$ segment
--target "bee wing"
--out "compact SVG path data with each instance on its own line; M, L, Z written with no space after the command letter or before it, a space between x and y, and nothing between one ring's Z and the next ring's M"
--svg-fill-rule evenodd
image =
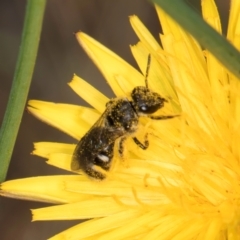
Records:
M102 127L106 126L107 116L109 112L110 112L112 107L109 105L108 104L105 110L102 114L98 119L92 126L89 130L88 132L89 132L93 129L95 128Z
M117 138L122 137L123 133L122 129L115 127L108 126L107 121L107 116L109 112L110 112L112 108L112 103L108 103L106 109L104 112L96 122L85 135L81 138L76 147L73 154L71 165L71 169L74 170L78 170L80 167L81 163L93 160L100 152L111 144L115 142Z

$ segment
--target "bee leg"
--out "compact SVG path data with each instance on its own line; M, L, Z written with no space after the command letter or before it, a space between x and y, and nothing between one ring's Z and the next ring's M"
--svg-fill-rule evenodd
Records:
M125 140L127 139L126 137L122 137L119 141L118 146L118 152L121 159L121 164L126 167L128 167L128 160L127 162L128 157L126 156L128 156L128 152L126 150Z
M104 180L106 178L106 174L105 174L97 169L95 165L91 165L93 166L88 166L85 171L87 175L91 178L95 179L96 180Z
M122 137L119 142L119 146L118 151L121 158L125 157L124 156L124 151L125 147L124 149L124 143L126 139L125 137Z
M180 116L178 115L164 115L166 116L162 115L158 115L160 116L150 116L148 117L154 120L164 120L169 119Z
M149 147L148 134L145 135L144 143L142 143L135 137L133 137L134 142L141 148L144 150L145 150Z

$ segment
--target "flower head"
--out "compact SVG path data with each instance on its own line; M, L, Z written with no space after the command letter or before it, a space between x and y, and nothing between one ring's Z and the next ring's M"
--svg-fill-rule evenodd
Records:
M144 77L146 69L147 55L151 54L152 59L148 77L149 87L168 100L164 108L160 109L160 114L180 114L180 117L164 121L157 121L141 118L138 136L141 140L148 131L150 146L146 151L139 149L130 138L126 140L128 156L122 161L116 157L114 166L107 179L101 182L92 181L85 175L52 176L23 179L6 182L1 185L1 195L31 199L61 204L54 206L33 210L33 220L90 219L51 238L52 239L199 239L239 239L240 189L239 178L240 174L239 159L240 153L238 145L240 140L239 115L240 98L239 93L239 80L232 76L207 50L203 51L194 39L160 10L156 7L164 32L160 37L163 49L135 15L129 19L140 41L136 46L131 46L131 50L141 70L142 74L112 52L84 33L77 33L77 39L88 54L99 68L118 97L127 96L135 86L144 86ZM78 140L84 135L102 114L108 99L82 79L75 75L69 85L76 93L90 104L95 109L65 104L56 104L34 100L29 102L29 111L42 120L65 132ZM75 144L41 142L35 144L34 154L48 159L47 163L71 172L70 166ZM239 49L239 40L237 28L240 21L238 11L240 3L235 0L232 4L227 38ZM221 32L221 26L215 3L210 0L203 0L202 4L203 16L217 31Z

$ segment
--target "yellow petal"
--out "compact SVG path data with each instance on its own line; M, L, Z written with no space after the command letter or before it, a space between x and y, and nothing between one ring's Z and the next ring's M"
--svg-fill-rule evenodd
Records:
M55 127L73 137L79 139L96 121L99 117L97 111L89 108L83 107L67 104L60 104L48 102L34 100L30 100L28 104L29 104L28 109L32 114L41 120Z
M49 158L50 155L55 153L72 154L76 145L76 144L55 143L51 142L37 142L39 143L34 143L34 150L32 153L32 154L37 155L44 158Z
M131 91L133 89L122 89L119 85L116 80L116 76L121 75L126 82L130 82L133 86L140 85L144 85L144 76L142 75L135 69L125 61L117 55L108 49L92 38L85 34L81 32L76 34L77 39L89 56L91 58L102 73L110 85L112 89L117 96L122 96ZM146 58L145 62L148 60Z
M124 182L122 183L119 181L108 181L107 179L105 183L92 183L88 181L79 183L81 182L73 181L67 183L66 188L70 191L76 191L83 194L87 194L99 196L107 196L112 197L114 194L114 199L120 203L121 201L121 205L131 207L140 207L138 206L148 207L144 205L149 203L157 205L169 202L169 200L159 191L159 186L155 187L150 185L146 187L142 179L138 181L135 179L135 182L132 183L129 181L134 180L134 178L130 178L128 183L128 181L124 181L124 178L122 178ZM126 174L127 177L130 174ZM104 198L101 200L104 201ZM134 177L137 178L137 176Z
M214 1L215 0L203 0L201 1L202 7L202 11L203 17L208 24L209 24L216 30L220 33L222 33L221 26L220 18L218 12L216 5Z
M149 224L153 223L158 219L160 214L155 210L154 210L143 213L142 211L142 215L134 219L134 221L129 222L123 226L117 228L110 231L106 233L103 233L101 237L99 239L103 240L106 239L114 239L118 240L123 239L133 239L139 235L145 233L145 234L149 232Z
M76 146L76 144L64 144L58 143L44 142L40 142L38 143L34 143L34 148L33 154L45 158L47 158L47 164L63 169L68 171L72 171L71 169L71 165L72 155Z
M227 37L238 50L240 49L240 18L239 14L240 10L240 2L237 0L232 0L230 6L230 13L228 25Z
M213 103L215 106L216 111L218 112L220 116L224 116L228 117L230 113L228 112L230 111L228 101L229 103L229 92L228 88L229 82L228 75L226 70L216 59L210 52L206 51L205 55L207 59L207 64L209 76L209 78L211 85ZM202 11L204 19L216 30L221 33L221 24L219 15L214 1L212 0L203 0L202 3Z
M52 154L50 154L48 159L47 164L63 169L68 171L72 171L71 168L71 164L72 154L56 153Z
M130 22L133 29L137 35L139 39L144 45L148 51L149 52L154 53L158 51L162 48L161 47L158 43L154 38L152 35L144 25L137 16L134 15L130 17Z
M121 226L127 226L127 224L133 221L141 215L141 211L133 210L128 210L103 218L89 220L66 230L55 236L49 239L50 240L58 240L69 239L73 240L88 239L88 237L93 236L93 239L98 239L98 234L103 232L105 232L118 227ZM101 233L99 237L102 235Z
M168 100L168 103L166 103L163 109L160 109L165 111L169 114L171 114L171 111L176 114L178 113L176 111L180 112L180 107L176 92L173 83L168 67L167 67L162 64L155 58L156 54L155 55L151 53L151 61L149 70L148 79L149 88L152 90L157 92L166 99ZM146 71L146 61L148 54L147 50L143 48L145 47L144 46L140 41L137 45L133 46L131 46L131 50L134 57L138 62L140 69L142 69L142 72ZM172 107L169 107L171 103Z
M33 216L33 221L46 220L63 220L84 219L95 218L102 217L118 213L128 209L124 206L119 204L112 198L105 197L103 202L101 198L93 197L85 201L81 201L73 203L66 204L55 206L48 207L32 210Z
M72 80L69 84L70 87L81 97L87 102L95 109L98 110L99 113L101 113L105 110L105 106L109 99L96 89L93 87L88 83L81 78L76 75L75 74Z
M45 202L54 203L66 203L79 201L87 197L77 193L71 192L66 192L65 188L64 183L69 180L79 179L82 177L78 176L70 175L72 176L54 176L38 177L34 177L22 179L7 181L1 184L0 189L0 195L9 197L13 198L29 200Z

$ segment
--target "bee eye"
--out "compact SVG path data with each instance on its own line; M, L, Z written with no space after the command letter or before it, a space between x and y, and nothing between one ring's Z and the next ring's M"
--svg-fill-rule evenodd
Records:
M140 107L140 112L147 114L151 114L154 113L162 107L162 105L160 104L154 104L156 105L146 106L145 105Z

